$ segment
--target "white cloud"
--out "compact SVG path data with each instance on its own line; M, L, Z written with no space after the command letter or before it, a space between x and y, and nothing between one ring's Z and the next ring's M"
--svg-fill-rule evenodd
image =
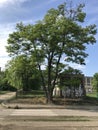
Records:
M0 66L3 71L5 69L5 65L6 65L8 60L10 60L10 57L0 57Z
M24 2L29 0L0 0L0 5L2 5L6 3L11 3L20 2Z
M6 51L5 46L7 42L6 43L6 39L4 39L4 41L3 39L1 44L0 42L0 66L3 70L4 69L5 65L7 62L8 59L9 61L8 53ZM0 41L1 42L1 39Z
M80 65L80 64L73 63L69 64L69 65L75 69L80 69L78 70L84 71L86 68L87 63L88 65L90 62L87 58L85 61L86 65Z
M3 7L5 7L9 5L17 5L15 4L20 5L18 4L22 3L26 1L30 1L28 0L0 0L0 5L1 9Z
M72 64L71 67L75 68L73 69L77 69L81 70L85 69L85 66L84 65L76 64Z
M0 24L0 66L3 70L5 66L5 65L10 58L8 56L8 52L7 54L5 46L7 45L7 41L9 33L13 32L13 27L15 27L11 24L6 24L8 25L3 25L1 26Z

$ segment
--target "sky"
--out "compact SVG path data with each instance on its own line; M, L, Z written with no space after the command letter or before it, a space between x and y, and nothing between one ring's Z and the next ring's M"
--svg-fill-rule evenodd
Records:
M6 51L5 46L7 45L7 41L9 34L15 31L15 27L17 23L22 22L26 24L33 24L37 21L42 19L50 8L57 8L57 6L67 1L68 2L70 2L70 0L0 0L0 66L2 69L2 71L5 67L6 62L11 59ZM84 75L88 76L92 76L96 73L98 72L98 61L96 57L98 56L98 32L95 37L97 42L93 45L88 45L86 51L88 54L89 55L85 60L86 65L84 66L73 64L71 65L76 69L80 69L83 73ZM96 25L98 29L98 0L71 0L75 6L76 5L82 3L86 4L85 5L84 10L86 13L86 18L84 24L83 22L83 26L86 26L92 24L96 24Z

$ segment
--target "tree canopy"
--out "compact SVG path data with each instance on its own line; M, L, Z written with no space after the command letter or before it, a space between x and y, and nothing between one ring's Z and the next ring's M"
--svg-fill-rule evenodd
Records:
M85 64L85 58L86 58L88 54L86 52L86 45L92 44L96 42L94 35L96 34L96 26L94 25L89 25L85 27L81 25L84 21L86 15L87 14L83 12L83 9L84 5L82 4L79 5L75 8L71 7L67 8L67 3L65 3L60 5L55 9L53 8L49 10L42 20L38 21L36 24L32 25L25 25L21 23L17 24L16 29L16 31L9 35L7 48L7 52L8 52L10 56L18 56L23 54L29 56L27 57L31 57L33 56L34 61L36 64L40 72L41 78L43 83L43 87L46 93L46 94L48 101L52 101L52 93L56 83L56 81L60 72L65 67L64 65L68 62L72 62L80 64ZM46 75L43 75L43 70L41 69L47 69L47 71ZM46 83L45 77L47 77L47 81ZM66 63L64 60L66 56Z
M9 83L10 84L16 88L19 89L23 89L23 91L27 91L32 89L35 90L39 89L41 85L39 84L41 83L40 80L39 73L34 63L32 63L28 57L24 55L23 55L16 57L11 60L6 67L6 77Z
M98 73L95 73L92 80L92 84L95 90L98 92Z

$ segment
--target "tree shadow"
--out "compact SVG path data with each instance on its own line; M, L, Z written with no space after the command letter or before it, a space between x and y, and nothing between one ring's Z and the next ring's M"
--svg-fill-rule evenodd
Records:
M82 110L86 111L84 110L94 112L98 112L98 99L94 97L90 97L86 96L85 98L81 98L73 99L67 98L63 99L65 98L61 99L63 98L57 98L59 99L55 98L53 101L53 103L56 105L60 105L65 107L65 109L71 109L78 110Z

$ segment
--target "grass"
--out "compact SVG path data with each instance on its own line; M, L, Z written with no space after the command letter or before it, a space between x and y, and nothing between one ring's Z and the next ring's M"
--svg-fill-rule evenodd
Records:
M58 117L60 116L56 117L41 117L32 119L32 121L47 121L45 122L50 121L91 121L85 117L80 117L70 116L66 116Z
M91 92L93 93L88 93L87 95L88 97L97 98L97 93L95 92Z
M43 116L39 116L35 117L36 116L32 117L26 117L25 120L24 118L24 117L21 116L20 118L14 117L16 118L14 118L16 122L18 120L19 121L23 120L23 118L25 122L26 121L43 121L47 122L56 121L54 122L59 121L89 121L91 120L87 117L81 116L61 116L63 117L59 116L51 116L53 117L47 116L48 117Z
M35 90L27 92L20 91L19 90L18 95L16 99L14 99L14 101L18 103L18 102L21 103L36 104L46 104L46 100L44 91L38 90ZM82 98L78 99L80 98L75 99L65 98L67 99L61 98L56 98L58 97L53 98L53 103L56 105L98 105L98 100L96 92L92 92L94 93L88 93L86 97L84 98ZM0 91L0 94L4 94L8 93L8 91Z
M34 90L26 92L24 92L22 91L18 93L18 97L22 98L26 97L24 98L29 97L27 98L36 97L40 97L45 96L45 95L44 91Z
M84 98L71 99L69 98L63 99L65 98L60 98L54 97L53 100L53 104L58 105L98 105L98 100L96 96L96 92L92 93L86 94L88 95ZM42 91L36 90L32 90L34 91L24 92L20 91L18 94L16 101L15 99L14 101L18 103L18 102L21 103L36 104L46 104L46 102L45 93Z
M97 92L93 91L95 92L89 93L88 92L87 97L91 99L98 100L98 96Z
M10 91L0 91L0 95L8 93Z
M42 95L38 95L28 94L24 94L22 95L18 95L18 98L35 98L38 97L36 98L45 97Z

